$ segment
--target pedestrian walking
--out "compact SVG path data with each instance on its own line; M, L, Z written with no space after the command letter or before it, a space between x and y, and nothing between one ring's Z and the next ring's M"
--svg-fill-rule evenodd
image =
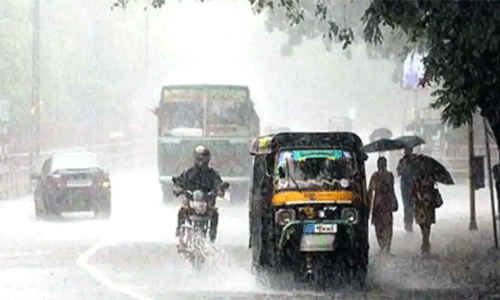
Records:
M372 204L372 223L375 227L376 235L380 248L379 254L388 254L392 256L391 250L391 246L393 231L393 212L398 211L398 204L394 189L394 177L392 173L387 170L387 161L385 157L380 157L377 162L378 171L373 174L370 180L368 193Z
M420 226L422 234L422 242L421 251L423 256L430 256L431 254L430 236L431 232L431 226L436 223L435 213L435 209L439 207L444 203L439 190L435 187L436 183L430 176L419 176L413 180L412 197L414 204L415 222Z
M412 200L411 194L412 182L413 176L411 172L411 168L402 168L397 171L401 175L401 179L400 184L402 200L404 208L404 215L403 219L406 232L413 232L414 210L414 204ZM412 148L408 147L404 149L404 154L403 158L412 154Z

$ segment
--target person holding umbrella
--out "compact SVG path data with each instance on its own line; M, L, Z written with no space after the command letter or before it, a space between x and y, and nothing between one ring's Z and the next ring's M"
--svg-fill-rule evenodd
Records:
M379 254L387 254L394 256L390 251L393 232L393 212L397 211L398 207L398 204L394 190L394 177L392 173L387 170L387 161L385 157L379 157L377 163L378 171L373 174L370 180L368 192L369 199L372 204L372 223L375 227L376 235L380 248Z
M412 154L401 160L402 165L406 168L410 168L410 172L414 175L412 182L411 195L411 200L414 205L414 215L415 221L420 227L422 234L422 245L421 247L422 255L428 257L431 252L430 240L431 226L436 223L435 209L442 206L443 200L439 191L436 187L437 182L449 185L455 184L448 170L440 163L431 157L419 154Z
M396 140L404 143L404 155L399 161L396 169L399 176L401 176L400 186L403 205L404 207L404 215L403 219L405 226L405 232L413 232L414 208L414 204L412 200L411 193L413 175L411 169L404 165L404 161L411 158L413 154L413 148L420 145L426 142L418 136L402 136L394 140Z
M430 241L431 225L436 223L435 214L435 209L440 207L443 203L443 201L438 189L435 187L436 183L434 179L430 176L418 175L413 182L412 193L412 200L414 201L415 213L415 221L420 226L422 234L422 242L421 251L423 256L428 257L430 256Z
M404 168L398 163L397 171L401 178L401 183L400 185L402 200L404 208L404 215L403 219L405 226L405 232L413 232L414 208L414 204L412 200L411 194L412 182L413 177L410 171L410 168ZM402 157L407 157L412 154L414 148L406 147L404 149L404 156Z

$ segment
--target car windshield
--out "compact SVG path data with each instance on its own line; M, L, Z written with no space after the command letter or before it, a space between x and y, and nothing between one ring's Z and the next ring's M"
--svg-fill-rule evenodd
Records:
M97 155L92 153L79 153L75 154L62 154L54 155L52 161L52 171L61 170L84 169L91 169L100 168L100 166Z
M328 188L343 179L351 180L355 169L355 162L351 153L343 150L294 150L280 152L276 161L275 170L275 182L277 190L288 189L309 189Z

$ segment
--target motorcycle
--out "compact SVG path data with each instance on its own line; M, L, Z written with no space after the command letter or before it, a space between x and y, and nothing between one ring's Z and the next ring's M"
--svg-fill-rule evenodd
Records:
M209 213L209 207L215 205L216 197L216 192L212 191L208 193L204 193L199 190L191 191L187 190L182 193L186 196L188 205L188 211L185 222L181 227L178 249L190 262L196 271L200 271L208 258L216 249L207 236L210 230L211 220ZM229 187L229 183L225 182L218 188L224 190Z

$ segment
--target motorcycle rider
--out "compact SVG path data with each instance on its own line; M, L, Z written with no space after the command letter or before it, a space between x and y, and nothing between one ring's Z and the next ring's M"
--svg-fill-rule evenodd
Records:
M205 194L218 189L216 196L223 197L225 193L220 187L222 183L222 180L219 174L214 169L209 166L211 156L210 151L205 145L199 145L195 148L194 155L195 164L180 174L178 178L179 180L178 189L191 191L200 190ZM208 213L210 217L211 223L209 235L212 242L214 242L217 234L218 216L218 212L214 198L208 206ZM176 231L176 237L180 236L180 228L186 219L188 211L188 203L186 199L184 199L183 204L179 210L178 215L178 225ZM177 196L183 192L175 189L173 193Z

